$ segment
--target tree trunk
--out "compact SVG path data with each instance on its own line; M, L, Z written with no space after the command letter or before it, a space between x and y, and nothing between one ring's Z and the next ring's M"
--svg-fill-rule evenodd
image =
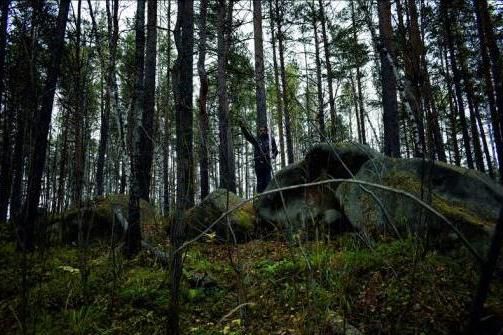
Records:
M74 181L73 204L76 208L80 208L81 204L84 168L84 154L82 132L82 128L84 124L83 109L83 99L84 95L82 91L83 90L81 48L81 21L82 1L79 0L77 6L76 39L76 54L75 61L76 67L74 85L74 95L76 99L76 110L73 117L74 135Z
M10 195L12 174L11 161L11 137L10 130L12 127L13 118L12 117L14 111L10 108L5 107L3 115L3 131L2 152L1 167L0 180L2 180L2 187L0 187L0 222L6 221L7 217L8 203ZM10 1L6 0L3 0L1 5L0 40L0 116L1 114L2 108L5 83L5 64L7 40L7 29L9 5Z
M317 115L320 141L326 141L325 122L324 112L323 91L322 80L321 65L320 50L318 33L317 22L317 17L316 8L313 0L312 7L312 25L314 38L315 52L316 73L317 85L317 93L318 111Z
M285 155L285 148L283 128L283 114L284 109L282 97L280 89L279 78L279 73L277 61L276 49L275 20L272 3L273 0L269 0L269 11L270 21L271 37L271 41L273 52L274 83L277 103L277 119L279 136L280 148L281 167L283 168L286 166Z
M192 132L193 112L192 96L193 92L193 78L192 74L193 64L193 47L194 43L193 32L193 0L178 0L178 7L177 20L174 32L175 43L178 53L173 72L173 89L175 101L176 119L176 139L177 171L176 218L171 227L171 293L169 327L171 334L180 335L179 318L179 297L180 281L182 273L182 254L178 249L183 244L185 227L184 218L184 211L193 206L194 198L193 171L194 167L193 156L193 136Z
M200 6L199 33L199 55L197 64L200 81L199 100L198 99L199 107L200 143L200 152L199 156L201 195L201 201L209 194L209 173L208 150L209 122L207 108L207 102L209 82L205 66L207 43L207 22L208 0L201 0Z
M253 12L254 34L255 69L256 96L257 116L257 135L259 127L267 127L268 125L267 119L266 100L264 69L263 39L262 24L262 9L261 0L253 0Z
M290 107L289 102L287 91L287 85L285 65L284 56L284 35L282 29L283 15L279 15L282 10L280 7L279 1L283 0L276 0L276 20L278 39L280 66L280 71L282 91L282 95L284 110L283 109L284 114L287 156L288 164L292 164L294 161L293 147L293 143L291 133L290 111L289 108Z
M461 79L456 57L454 51L454 39L451 26L451 22L448 13L448 0L441 0L440 7L442 17L445 31L445 37L447 41L447 46L449 50L450 61L453 73L453 77L458 108L458 112L461 124L466 158L468 167L472 169L474 168L469 134L465 115L465 111L461 86Z
M483 4L486 1L474 0L474 5L477 22L478 35L479 37L482 62L481 66L484 78L484 88L488 100L492 126L498 161L499 162L498 166L500 178L500 182L503 183L503 145L502 128L500 128L500 120L503 109L499 103L499 111L497 111L494 87L491 76L491 67L488 49L488 38L486 35L487 23L486 21L487 17L484 12L484 5L487 11L487 4ZM493 76L496 80L497 75ZM501 79L499 84L501 87Z
M396 79L393 72L392 56L393 52L393 32L391 24L391 4L389 0L379 0L378 5L379 27L381 43L380 51L381 67L382 93L383 104L384 150L385 154L394 157L400 157L400 147L399 128L397 106L397 94Z
M157 0L148 0L147 34L145 68L145 84L144 103L140 135L139 169L140 198L150 202L150 185L154 146L154 125L155 103L155 88L157 45Z
M495 31L490 13L488 7L487 0L481 0L476 2L476 11L481 17L481 22L484 29L492 65L492 72L494 81L496 96L496 101L499 114L500 132L503 137L503 115L502 117L503 109L503 60L496 40Z
M449 69L448 62L447 52L445 48L440 47L441 58L441 62L447 86L448 95L449 103L449 109L450 111L449 116L450 130L451 144L454 155L454 162L456 166L461 166L461 160L459 146L457 138L457 108L455 105L454 97L454 93L452 89L452 82Z
M24 250L33 251L34 224L37 214L41 189L42 176L44 171L47 147L47 139L52 113L53 104L57 81L59 76L60 68L60 64L62 59L66 26L69 8L70 4L70 0L60 0L55 33L51 42L49 65L43 91L42 102L40 110L35 116L35 120L32 124L32 139L31 143L35 143L38 147L31 152L30 167L28 178L27 197L24 205L23 216L18 222L18 246Z
M332 69L332 64L330 58L331 54L330 51L330 47L328 42L327 25L327 20L323 2L322 0L318 0L319 5L320 9L320 15L322 32L322 36L325 58L325 64L327 71L327 79L329 98L330 118L335 121L331 122L332 130L332 139L336 141L336 121L337 115L336 111L335 96L333 90L333 79L334 77ZM354 7L353 1L351 1L351 6Z
M141 138L140 130L144 106L144 75L145 41L145 0L137 0L136 22L135 27L136 34L135 39L135 56L136 72L134 98L135 103L133 117L133 137L131 155L131 172L129 189L128 228L126 234L126 239L124 249L125 256L132 259L141 249L140 207L139 206L141 194L141 162L140 164Z
M163 156L163 215L168 215L170 208L170 179L169 179L170 143L171 118L172 118L170 98L172 89L171 84L171 53L172 49L171 38L171 1L168 1L167 18L167 65L167 93L166 91L167 101L166 112L164 116L164 122L163 129L164 127Z
M226 70L230 45L231 32L232 26L232 16L233 0L218 0L217 19L217 54L218 58L217 73L218 109L219 127L219 137L220 141L219 154L220 187L235 193L236 189L235 162L233 140L231 130L229 104L227 90L227 75Z

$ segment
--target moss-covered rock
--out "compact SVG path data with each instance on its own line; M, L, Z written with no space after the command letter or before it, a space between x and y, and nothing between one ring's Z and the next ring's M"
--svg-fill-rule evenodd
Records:
M111 238L112 231L117 238L122 237L123 231L122 226L115 217L114 213L114 209L120 210L123 216L127 219L129 196L120 194L113 194L105 197L98 197L94 199L86 201L80 210L72 208L50 219L53 233L58 234L63 241L69 242L76 241L78 237L79 223L79 219L82 219L83 230L85 238L94 239ZM147 202L141 199L140 204L141 225L143 229L148 229L157 225L158 220L155 209Z
M498 217L503 195L503 188L485 175L476 171L462 168L439 162L424 161L420 159L404 159L378 158L366 162L355 176L357 179L387 186L408 192L423 200L454 223L465 233L468 238L475 239L486 236L493 229ZM437 217L423 209L417 202L403 195L366 186L379 199L400 233L428 232L435 234L452 232L446 225ZM354 226L369 232L393 233L380 206L373 196L358 184L350 183L343 183L337 190L337 194L344 212Z
M198 205L190 209L186 214L188 229L188 233L190 237L194 237L198 235L221 216L224 213L241 203L243 200L235 194L224 189L217 189L211 193ZM231 241L233 240L232 232L235 234L238 240L241 240L251 233L252 233L255 227L255 210L251 203L247 203L231 213L229 217L232 233L228 228L227 220L223 219L208 231L209 236L214 232L218 238Z
M294 234L300 232L310 235L310 231L319 231L319 227L326 232L346 230L347 226L346 221L339 211L338 201L335 195L336 184L302 188L285 191L263 196L258 200L256 205L260 219L271 224L275 227L282 229ZM322 143L314 146L308 151L304 160L290 165L277 172L265 191L331 178L348 178L359 170L362 165L368 160L382 155L367 146L350 142L336 144Z

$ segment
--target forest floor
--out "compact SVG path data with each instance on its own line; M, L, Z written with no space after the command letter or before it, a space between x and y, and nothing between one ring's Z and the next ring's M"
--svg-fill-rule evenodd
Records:
M443 253L427 248L415 239L383 241L370 248L351 235L347 233L328 243L309 242L302 245L277 241L253 241L238 245L220 245L209 242L192 244L185 255L182 289L181 323L184 334L336 334L345 325L366 334L457 334L465 324L478 277L476 267L468 254L460 248ZM21 325L26 324L28 334L166 334L169 298L168 271L155 262L145 251L133 260L126 260L104 243L98 243L86 249L69 246L59 246L24 257L16 252L14 244L3 240L0 244L0 328L3 334L21 333ZM488 310L501 318L503 314L503 280L494 280L487 306Z

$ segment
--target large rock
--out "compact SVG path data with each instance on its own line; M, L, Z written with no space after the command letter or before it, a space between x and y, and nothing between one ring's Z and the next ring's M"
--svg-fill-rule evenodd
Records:
M127 219L129 195L113 194L105 197L99 197L85 202L80 210L72 208L50 219L50 224L52 224L52 231L60 235L63 241L71 242L77 240L79 228L79 219L81 219L82 226L85 238L94 239L110 238L113 231L115 237L121 238L124 232L122 225L113 212L119 212ZM158 218L154 209L148 202L141 200L140 205L141 225L144 230L157 225Z
M188 226L188 235L192 238L199 235L204 231L224 213L241 203L243 200L235 194L224 189L217 189L211 193L198 205L190 209L186 215ZM229 216L230 224L233 231L228 229L228 223L226 219L223 219L208 231L208 235L215 233L217 238L227 241L233 241L232 231L235 235L239 242L253 232L255 225L255 210L250 202L246 204L233 212Z
M396 159L380 157L366 162L355 176L356 179L379 184L406 191L424 200L458 226L469 239L484 237L493 229L498 217L503 198L503 188L485 175L476 171L457 167L439 162L424 161L420 159ZM343 211L353 226L371 233L381 234L385 232L393 233L393 228L389 226L381 206L367 190L371 190L380 201L401 234L427 232L432 236L446 236L438 234L452 232L439 218L427 212L416 202L402 195L368 186L363 187L353 183L342 183L336 192Z
M308 232L324 226L324 232L344 230L348 227L340 212L335 192L336 185L324 185L283 191L261 197L256 204L259 218L277 228L284 229L291 233L295 233L299 231ZM265 191L270 191L276 189L331 178L348 178L359 170L362 165L369 159L382 156L367 146L354 143L345 143L333 144L323 143L315 146L308 151L304 160L290 165L276 173Z

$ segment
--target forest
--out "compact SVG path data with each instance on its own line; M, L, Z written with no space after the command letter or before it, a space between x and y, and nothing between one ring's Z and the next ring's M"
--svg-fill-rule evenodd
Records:
M503 334L503 168L503 1L493 0L0 0L0 334L197 334L201 335L288 334Z

